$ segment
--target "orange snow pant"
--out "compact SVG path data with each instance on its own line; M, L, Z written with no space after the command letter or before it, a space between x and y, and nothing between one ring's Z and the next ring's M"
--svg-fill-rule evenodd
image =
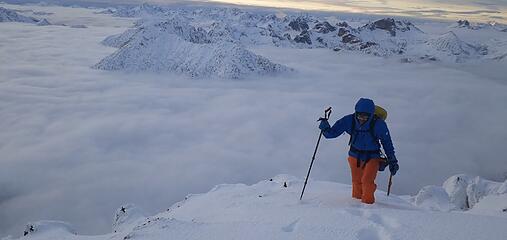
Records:
M379 168L379 164L382 159L370 159L366 164L363 161L358 168L357 163L357 159L349 156L348 159L349 165L351 169L352 181L352 197L359 199L364 203L373 204L375 201L374 193L377 187L375 183L375 179Z

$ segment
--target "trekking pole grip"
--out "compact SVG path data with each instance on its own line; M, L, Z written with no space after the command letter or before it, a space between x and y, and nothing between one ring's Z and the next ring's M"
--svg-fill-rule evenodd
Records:
M328 107L325 111L324 117L327 119L329 119L330 116L332 112L332 107Z

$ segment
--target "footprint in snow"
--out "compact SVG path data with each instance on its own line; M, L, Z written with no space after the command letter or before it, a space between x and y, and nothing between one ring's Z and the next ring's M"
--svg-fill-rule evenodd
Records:
M382 231L377 230L379 229L371 228L364 228L360 230L359 230L357 234L357 236L358 240L389 240L392 238L391 237Z
M351 215L365 218L371 222L381 227L393 229L398 228L401 226L399 222L395 219L390 217L383 216L380 214L373 213L369 211L353 209L347 209L349 210L345 210Z
M300 219L298 219L294 221L288 225L281 228L283 230L281 231L288 232L293 232L295 229Z
M389 217L383 216L379 214L371 213L367 212L369 213L365 213L365 215L368 219L377 224L384 227L392 229L401 227L400 226L400 224L396 219Z

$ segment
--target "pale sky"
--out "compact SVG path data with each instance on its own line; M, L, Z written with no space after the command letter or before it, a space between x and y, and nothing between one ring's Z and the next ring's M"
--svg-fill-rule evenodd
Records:
M206 2L216 2L255 6L290 8L309 10L319 10L358 13L405 16L444 19L454 20L459 19L468 19L474 21L486 22L493 21L507 23L507 0L406 0L279 0L275 1L271 0L203 0ZM159 2L183 2L172 0L153 0Z
M306 10L328 11L358 13L417 17L453 20L464 19L480 22L488 22L493 21L507 24L507 0L44 0L48 2L73 3L106 3L111 4L152 2L153 3L183 3L202 2L221 3L256 6L287 8ZM3 0L6 2L16 3L29 2L37 2L43 0Z

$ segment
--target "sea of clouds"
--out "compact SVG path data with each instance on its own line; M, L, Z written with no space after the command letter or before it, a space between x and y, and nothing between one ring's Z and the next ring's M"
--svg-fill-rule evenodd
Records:
M267 48L253 48L255 52L295 69L296 73L279 77L250 78L241 81L223 80L195 80L171 74L129 74L96 70L89 67L116 50L99 44L106 36L122 32L133 20L94 14L91 9L24 6L19 8L56 13L47 17L52 23L83 24L89 28L73 28L62 26L39 26L17 23L0 23L0 180L0 236L21 234L26 222L42 219L68 220L82 234L109 233L114 210L121 204L131 201L152 214L165 209L188 194L204 192L221 183L254 183L281 173L304 177L318 136L317 121L327 106L333 106L332 121L352 112L358 97L369 97L389 111L388 121L400 164L400 171L394 181L393 192L397 194L414 194L423 186L440 183L457 172L478 175L494 180L504 180L507 164L501 153L507 142L505 123L507 104L507 85L501 78L506 71L504 66L441 66L437 64L402 64L397 61L348 53L337 53L326 49L306 50ZM322 140L312 174L312 178L349 183L350 177L346 160L348 135L334 140ZM387 173L378 177L379 188L386 189Z

